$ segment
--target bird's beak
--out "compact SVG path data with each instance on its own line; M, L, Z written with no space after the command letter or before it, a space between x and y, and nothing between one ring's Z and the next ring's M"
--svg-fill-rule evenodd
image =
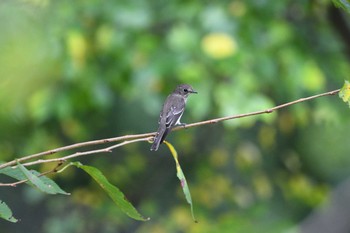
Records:
M190 91L191 93L198 94L198 92L194 90Z

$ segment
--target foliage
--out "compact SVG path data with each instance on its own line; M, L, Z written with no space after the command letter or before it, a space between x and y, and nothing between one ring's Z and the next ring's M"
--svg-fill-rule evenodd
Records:
M334 9L348 23L349 17L334 7L331 1L308 1L304 2L278 1L166 1L84 1L14 0L0 2L0 9L0 160L4 161L78 142L156 130L159 110L167 94L179 83L189 83L200 93L188 101L183 120L188 123L223 116L260 110L303 97L335 89L347 78L350 71L347 54L349 43L327 12ZM325 97L284 109L276 113L230 121L218 126L205 126L172 133L168 139L179 153L192 195L199 224L194 224L186 207L173 170L174 165L169 156L163 156L164 144L158 153L150 153L148 143L131 144L110 153L83 158L83 163L100 169L110 183L116 184L141 213L152 217L152 221L136 223L123 215L80 169L69 169L53 178L56 184L71 193L70 199L41 194L26 186L10 189L1 188L1 200L7 203L21 221L19 225L1 221L0 228L5 232L230 232L282 232L295 227L329 197L337 185L349 177L348 139L349 111L337 98ZM32 168L41 172L53 169L52 165L43 164ZM0 208L8 208L1 201ZM46 157L53 158L59 155L53 154Z
M349 13L350 13L350 2L347 0L333 0L334 4L338 7L340 7Z
M350 105L350 85L349 81L345 80L345 82L339 93L339 97L343 99L342 100Z
M0 218L2 218L8 221L16 223L18 220L14 217L13 217L11 209L9 208L5 202L1 201L0 202Z
M101 186L111 198L119 208L129 216L137 220L140 220L145 221L150 219L146 218L140 215L138 212L126 198L122 192L116 187L108 182L108 181L104 175L96 168L91 166L83 165L80 163L75 162L77 163L72 163L68 165L73 165L84 170L86 172Z
M192 217L195 222L197 222L197 221L194 216L193 204L192 199L187 181L183 172L181 168L180 164L178 160L178 155L175 149L169 142L165 141L164 142L169 149L175 161L176 165L177 176L180 181L181 186L183 190L185 197L187 201L190 205L191 207L191 211Z

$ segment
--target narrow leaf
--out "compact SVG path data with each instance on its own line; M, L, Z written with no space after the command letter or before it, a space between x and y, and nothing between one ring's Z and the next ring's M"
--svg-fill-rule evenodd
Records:
M21 164L17 162L17 165L22 172L29 181L37 188L41 191L50 194L55 194L57 193L52 186L52 185L44 183L40 178L31 172Z
M54 180L51 179L46 176L40 176L39 178L40 173L38 171L34 170L30 170L30 172L36 176L46 185L55 193L53 194L59 194L70 195L70 193L68 193L61 189Z
M123 193L115 186L111 184L101 172L97 168L90 166L80 164L82 163L76 162L72 162L74 163L69 163L83 170L91 176L100 186L110 197L119 208L130 217L136 220L147 221L151 218L146 218L141 215L132 204L128 201Z
M348 103L348 104L350 108L350 85L349 81L345 80L343 87L340 89L339 96L344 102Z
M191 196L188 184L187 183L185 176L178 161L178 157L177 153L175 149L169 142L165 141L163 142L166 144L170 151L174 159L176 164L177 176L179 179L186 199L189 204L190 204L192 217L195 222L197 222L194 215L193 205Z
M23 172L22 172L18 166L16 167L7 167L0 169L0 174L3 174L13 178L17 180L22 180L27 179Z
M341 8L347 12L350 13L350 2L347 0L333 0L333 4L334 3L336 7L340 7Z
M6 203L0 200L0 218L2 218L8 221L15 223L18 221L15 217L14 218L11 210Z
M50 185L53 193L54 194L59 194L70 195L70 193L68 193L63 190L58 186L56 182L46 176L39 176L40 174L38 171L34 170L30 170L30 174L31 173L39 179L45 184L50 187ZM17 167L8 167L1 169L0 170L0 174L3 174L13 178L20 181L21 180L23 180L28 179L19 166L15 166ZM30 186L37 187L31 182L27 182L27 184L32 185Z

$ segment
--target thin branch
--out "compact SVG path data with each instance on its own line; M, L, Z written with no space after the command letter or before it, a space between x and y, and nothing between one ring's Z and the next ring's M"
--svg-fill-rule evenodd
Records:
M108 153L112 152L113 149L129 144L142 141L149 141L154 137L148 137L146 138L140 138L123 142L106 148L98 149L89 151L81 152L77 152L70 155L65 156L60 158L56 158L43 160L39 160L22 164L22 165L27 166L29 166L44 163L56 162L65 161L74 158L86 155L101 153Z
M91 141L79 143L74 144L54 149L47 151L42 152L19 158L19 159L5 163L4 163L0 165L0 169L6 167L11 166L16 164L16 161L20 162L29 160L47 155L51 155L56 153L73 149L93 145L103 144L113 142L129 139L147 137L151 136L155 134L155 132L153 133L149 133L132 135L128 135L117 137L105 139Z
M41 173L38 177L53 173L56 173L58 169L66 160L85 155L100 153L112 152L112 150L118 147L129 144L141 141L149 141L154 137L149 137L145 138L141 138L123 142L106 148L95 150L83 152L77 152L73 154L59 158L42 160L38 160L36 161L23 164L21 165L27 166L44 163L57 162L59 163L52 169L48 171ZM28 179L24 179L16 182L10 183L0 183L0 186L8 186L15 187L19 184L25 183L29 180Z
M44 160L42 159L36 161L25 163L22 165L27 166L44 163L53 162L57 162L85 155L100 153L111 152L115 148L128 144L141 141L151 141L156 132L151 133L128 135L111 138L78 143L38 153L23 157L0 165L0 169L6 167L15 165L17 161L21 162L30 160L64 151L88 146L102 144L119 141L131 139L136 139L134 140L126 141L106 148L83 152L78 152L64 157ZM307 101L313 99L325 96L329 96L337 94L341 90L339 89L328 92L304 98L299 99L294 101L279 105L275 107L269 109L243 114L241 114L224 117L188 124L184 126L178 126L172 129L177 130L199 126L208 124L212 124L228 120L262 114L271 113L277 110L288 106Z
M178 126L172 129L175 130L179 130L185 128L189 128L208 124L212 124L217 123L223 121L240 118L256 115L265 114L271 113L277 110L288 106L307 101L313 99L325 96L329 96L337 94L340 90L341 89L335 90L328 92L312 96L304 98L301 98L297 100L283 104L274 107L269 109L243 114L234 115L225 117L208 120L185 125L183 126Z

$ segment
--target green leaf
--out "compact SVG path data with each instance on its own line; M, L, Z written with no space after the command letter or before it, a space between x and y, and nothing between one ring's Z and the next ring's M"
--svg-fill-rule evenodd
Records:
M0 218L2 218L8 221L15 223L18 221L15 217L14 218L11 210L6 203L0 200Z
M56 182L49 178L45 176L40 176L39 178L40 173L38 171L34 170L30 170L30 174L31 173L39 179L42 180L40 181L50 187L50 191L52 191L53 192L49 194L59 194L70 195L70 193L68 193L63 190L58 186ZM0 170L0 174L3 174L13 178L20 181L21 180L23 180L28 179L19 166L15 167L8 167L1 169ZM34 187L37 187L31 182L25 182L28 184Z
M141 215L132 204L128 201L123 193L115 186L111 184L101 172L97 168L90 166L82 165L81 163L77 162L72 162L74 163L69 163L83 170L91 176L101 187L110 197L119 208L130 217L136 220L147 221L151 218L146 218Z
M350 13L350 2L347 0L333 0L333 2L337 8L338 7L341 8L347 12Z
M164 142L167 146L172 154L176 164L177 176L179 179L186 199L189 204L190 204L192 217L195 222L197 222L197 220L195 218L194 213L192 200L189 188L184 174L178 161L178 157L177 153L175 149L169 142L165 141Z
M34 170L30 170L30 172L36 176L45 184L50 187L50 188L53 192L53 194L59 194L70 195L70 193L68 193L63 190L58 186L56 182L46 176L40 176L39 178L40 173L38 171Z
M17 180L22 180L26 179L26 177L23 173L19 168L18 166L16 167L7 167L0 169L0 174L3 174L13 178Z
M343 87L340 89L339 96L343 101L348 103L348 104L350 108L350 85L349 81L345 80Z
M32 172L30 171L21 164L17 162L17 165L27 179L37 188L41 191L50 194L56 194L58 193L52 185L48 183L46 183L41 179L37 176L40 173L33 174L36 172ZM49 179L48 177L47 179Z

